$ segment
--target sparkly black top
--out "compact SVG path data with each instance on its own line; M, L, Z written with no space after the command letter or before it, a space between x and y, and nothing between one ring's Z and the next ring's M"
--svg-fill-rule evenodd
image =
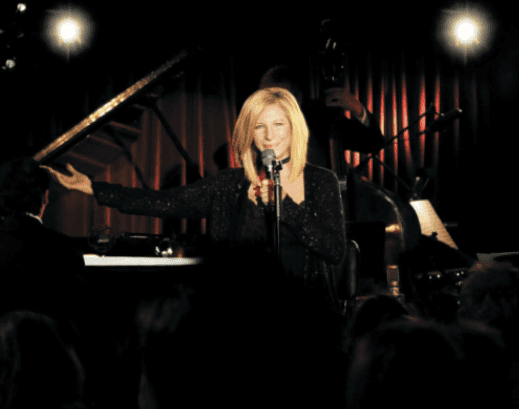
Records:
M269 210L263 203L256 205L246 196L251 183L246 179L243 168L223 170L212 176L207 177L192 184L162 191L147 190L136 188L128 188L103 182L93 182L93 188L98 204L116 208L123 213L164 218L207 218L210 238L213 242L252 243L267 243ZM295 275L318 274L322 268L318 267L323 261L329 264L339 264L345 255L345 224L344 211L337 177L334 172L308 163L304 169L305 199L299 206L287 195L282 202L282 211L280 223L281 249L285 257L284 264L290 265Z

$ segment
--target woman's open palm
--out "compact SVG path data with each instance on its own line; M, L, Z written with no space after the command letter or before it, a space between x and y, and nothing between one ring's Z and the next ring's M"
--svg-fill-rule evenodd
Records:
M91 195L93 195L92 183L88 176L78 171L71 165L67 163L66 167L72 176L66 175L51 168L46 166L40 166L50 172L54 179L63 186L68 189L73 190L77 190L85 193Z

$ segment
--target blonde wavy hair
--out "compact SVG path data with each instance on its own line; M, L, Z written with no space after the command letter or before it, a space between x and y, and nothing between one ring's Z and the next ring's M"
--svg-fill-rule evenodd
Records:
M290 154L292 165L292 171L290 177L290 182L294 182L302 172L306 164L309 130L303 114L295 97L286 89L275 87L260 89L247 98L241 110L234 129L232 142L234 158L239 166L244 168L246 176L252 184L260 182L255 164L258 152L253 142L253 130L259 116L265 107L272 105L277 105L283 110L291 125L292 139Z

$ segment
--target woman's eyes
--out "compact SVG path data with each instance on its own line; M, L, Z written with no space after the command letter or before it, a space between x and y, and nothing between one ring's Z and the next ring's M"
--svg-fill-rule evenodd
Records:
M264 128L264 125L263 124L259 124L257 125L256 125L254 129L260 129ZM273 125L280 127L278 126L282 126L286 123L279 122L281 123L276 123Z

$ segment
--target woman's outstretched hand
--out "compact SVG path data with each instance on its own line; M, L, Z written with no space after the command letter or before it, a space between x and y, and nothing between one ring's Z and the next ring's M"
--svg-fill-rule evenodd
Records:
M85 193L91 195L93 195L92 183L88 176L78 171L71 165L67 163L66 167L68 171L73 175L70 176L66 175L46 166L40 166L47 170L53 177L56 181L66 188L70 190L77 190Z

